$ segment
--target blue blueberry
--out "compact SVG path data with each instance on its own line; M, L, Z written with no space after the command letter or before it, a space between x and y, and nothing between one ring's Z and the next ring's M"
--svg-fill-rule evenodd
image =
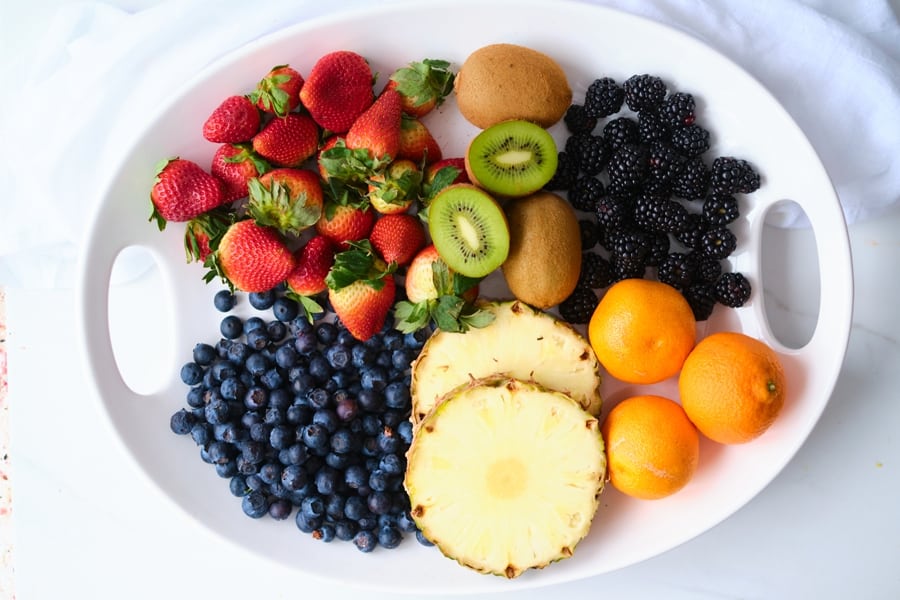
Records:
M260 492L254 491L242 497L242 508L245 514L252 518L260 518L268 513L268 502L266 496Z
M348 429L342 428L334 432L331 437L330 444L333 451L340 453L350 453L360 449L361 443L358 436Z
M281 372L276 368L269 368L260 378L260 383L270 390L275 390L281 387L284 382L284 378Z
M386 385L383 391L384 395L385 403L389 408L400 409L408 409L411 405L411 399L409 387L403 383L395 381Z
M332 410L323 408L315 411L312 418L312 423L317 424L325 428L330 434L337 430L339 423L338 415Z
M199 365L204 366L208 366L215 360L217 353L214 347L206 343L197 343L194 347L192 354L193 360Z
M264 483L268 485L281 480L282 476L282 468L279 464L273 463L264 463L259 470L259 477Z
M374 491L382 492L387 491L391 484L391 477L384 471L380 469L375 469L370 474L368 482L369 487Z
M210 368L209 372L215 382L220 382L229 377L237 376L237 372L233 364L226 361L216 361Z
M294 346L298 353L303 355L307 355L315 351L318 346L318 341L314 331L310 329L305 331L298 332L295 336L294 341Z
M404 344L404 334L398 330L394 329L386 330L382 335L382 340L384 348L388 350L395 350L401 348Z
M179 435L187 435L191 432L196 420L193 414L184 409L180 409L171 416L170 421L170 427L173 432Z
M329 345L335 342L337 338L338 330L336 326L332 323L326 322L317 323L314 328L316 336L319 342L324 345Z
M337 336L335 340L337 344L347 347L351 347L357 340L350 331L344 328L339 328Z
M232 363L239 366L243 364L252 351L248 345L241 342L236 341L229 345L226 357Z
M418 542L422 545L428 547L434 546L434 543L427 539L422 532L418 529L415 530L415 536Z
M303 395L309 392L316 383L315 378L306 371L295 367L289 374L289 379L291 390L297 395Z
M318 495L312 495L303 499L300 505L300 511L306 518L314 518L323 517L325 514L325 504L322 498Z
M247 391L243 383L237 377L229 377L222 382L220 386L220 392L222 397L227 400L237 400L243 398Z
M404 444L408 445L412 443L413 431L412 423L408 420L404 420L397 424L396 428L396 432Z
M322 524L322 526L312 532L312 537L326 543L333 541L336 534L334 525L326 522Z
M331 367L335 370L339 371L347 367L351 362L351 354L347 347L340 345L333 345L328 347L325 353L325 357Z
M288 448L294 441L295 435L293 428L283 425L277 425L270 431L269 443L272 448L279 450Z
M345 397L336 402L335 407L335 414L340 421L346 422L354 420L359 415L359 406L357 400L350 397Z
M404 473L405 469L405 463L403 458L397 453L386 453L379 460L378 469L388 475L400 475Z
M266 329L269 340L276 343L282 341L287 336L288 328L286 324L280 321L272 321L267 324Z
M307 393L306 398L309 406L315 409L322 409L330 406L332 398L330 394L323 388L313 388Z
M323 496L327 496L334 493L337 490L340 479L338 473L335 469L326 466L322 468L316 473L314 481L318 492Z
M237 497L242 497L248 494L250 491L246 483L244 476L240 475L235 475L230 479L229 486L230 492Z
M308 478L308 473L300 464L291 464L283 468L281 475L281 484L287 489L293 491L299 490L307 484Z
M305 315L299 315L289 323L289 327L292 334L296 336L298 333L310 331L313 329L313 325Z
M200 408L205 406L207 390L204 385L198 385L189 390L186 396L186 403L192 408Z
M268 404L269 395L269 391L259 386L254 386L246 390L243 400L245 408L252 410L264 409Z
M369 511L366 505L366 500L361 496L348 496L344 506L344 513L347 519L358 522L360 518L362 518L367 515Z
M345 470L344 477L345 484L352 489L358 489L368 485L369 473L367 469L362 465L349 465Z
M250 439L261 444L264 444L268 442L271 431L272 425L263 421L253 424L250 428Z
M247 345L252 349L257 351L262 350L269 344L269 338L266 330L262 328L258 328L252 330L246 334Z
M390 495L386 492L382 491L374 491L367 496L367 507L373 514L378 515L388 513L394 505Z
M285 421L290 424L295 425L301 424L305 425L311 422L313 411L311 407L299 404L294 404L285 409Z
M229 340L237 339L243 332L243 324L240 318L234 315L228 315L221 320L220 327L220 331L223 337Z
M254 376L258 377L264 374L269 367L269 362L263 354L256 352L251 354L246 358L245 365L246 370Z
M303 512L298 510L295 515L295 522L298 529L304 533L311 534L323 525L324 519L320 517L307 517Z
M249 491L262 491L266 487L265 485L257 474L253 474L245 476L245 482Z
M339 519L334 524L336 538L343 541L351 541L358 531L358 527L355 522L348 519Z
M259 329L265 329L266 325L266 321L258 316L254 316L249 318L244 322L243 329L244 334L248 334L252 331Z
M309 357L308 370L309 374L319 381L324 382L328 381L332 374L332 370L326 358L320 354L316 353Z
M357 520L357 525L359 526L360 530L373 531L377 529L379 516L368 511Z
M261 464L265 458L266 453L264 443L252 439L241 444L241 455L246 462L253 464Z
M288 518L292 511L292 504L287 500L281 498L270 504L268 510L269 516L277 520L283 520Z
M270 406L265 411L263 419L264 423L271 427L285 423L284 410Z
M410 511L402 511L395 521L399 529L403 532L408 533L412 533L416 531L417 527L409 512Z
M262 292L252 292L248 294L248 301L252 307L258 310L266 310L273 307L276 297L274 290L269 290Z
M216 399L207 404L204 410L205 417L208 422L213 425L225 423L228 419L230 411L228 404L224 399Z
M362 370L360 376L360 382L363 389L379 391L383 390L388 385L387 376L385 370L378 366L371 366Z
M222 478L229 479L238 474L236 463L234 459L231 459L222 463L216 463L215 468L217 475Z
M363 387L357 395L357 402L362 409L371 412L378 412L383 408L384 402L383 395L378 391Z
M276 364L283 369L289 369L295 366L298 361L298 354L295 348L290 345L284 344L277 348L274 356Z
M209 425L201 422L195 422L190 431L190 434L194 442L199 446L204 446L209 442L211 438Z
M215 294L213 301L216 309L221 312L227 312L233 309L236 303L236 298L230 290L221 290Z
M233 456L233 447L225 442L218 440L212 440L206 447L207 454L212 464L220 464L229 461Z
M392 549L398 547L402 540L402 534L398 528L394 526L385 526L387 527L382 527L378 530L377 535L378 544L387 549Z
M392 368L392 351L386 350L377 353L375 358L374 365L386 370Z
M282 296L275 299L272 307L275 318L281 322L289 322L296 318L299 314L299 304L294 300L284 296Z
M301 431L301 441L309 448L315 450L323 449L328 446L329 438L328 431L320 425L312 423L304 427Z
M368 366L374 362L375 353L373 352L371 348L363 344L357 344L351 347L351 362L354 367L358 369L361 369Z

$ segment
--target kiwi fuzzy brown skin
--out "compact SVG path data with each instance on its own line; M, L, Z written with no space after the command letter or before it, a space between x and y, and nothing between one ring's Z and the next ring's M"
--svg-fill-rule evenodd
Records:
M508 256L510 235L505 214L498 201L481 188L469 183L457 183L443 189L429 204L429 231L432 242L443 260L452 270L467 277L478 278L486 276L501 266ZM466 233L459 231L459 222L453 220L452 216L455 212L451 203L459 201L470 204L463 212L475 213L466 221L470 224L473 218L483 220L481 231L469 231L481 236L476 243L480 246L476 249L465 243ZM477 225L470 229L477 230Z
M479 133L470 140L465 155L465 170L471 182L483 188L499 199L513 198L526 196L542 188L554 176L558 163L558 153L555 141L551 135L537 124L521 120L508 120L495 124ZM531 159L527 172L516 172L516 168L511 165L502 165L496 160L497 154L487 154L486 151L493 148L509 149L510 140L524 148L531 146Z
M508 43L499 43L481 47L470 54L459 69L454 84L459 110L467 120L483 130L503 120L518 119L529 120L546 128L556 123L562 118L572 101L572 92L564 70L553 58L535 49Z
M542 191L527 197L511 200L505 207L510 234L510 249L507 259L502 266L502 272L510 290L516 298L539 309L547 309L560 303L572 293L578 282L582 257L578 219L570 204L559 196L551 192Z

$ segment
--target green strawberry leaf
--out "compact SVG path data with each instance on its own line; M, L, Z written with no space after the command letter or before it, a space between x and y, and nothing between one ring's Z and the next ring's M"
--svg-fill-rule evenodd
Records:
M397 266L395 262L385 265L383 261L377 257L369 240L363 240L354 242L348 242L349 249L336 254L333 265L325 279L327 287L336 291L349 286L358 281L362 281L374 289L379 291L384 285L384 278L392 275L396 270Z
M404 333L411 333L419 330L427 326L431 321L432 306L436 304L436 300L425 300L417 303L413 303L407 300L403 300L396 303L394 308L395 328Z
M434 100L439 104L452 92L455 75L449 68L451 64L446 60L426 59L420 62L412 62L407 66L396 70L389 78L397 84L397 91L405 96L415 99L415 105L422 105Z
M266 173L272 168L270 164L258 154L252 150L251 146L247 144L234 144L233 146L240 149L240 152L230 156L224 157L224 162L229 163L241 163L249 160L253 165L259 175Z
M325 312L324 307L316 301L316 299L310 296L301 295L291 291L287 291L285 295L290 298L298 302L308 322L313 323L315 322L316 318Z
M258 224L273 227L283 234L299 235L301 231L313 225L322 216L322 208L317 204L311 205L307 204L307 192L301 192L293 197L289 187L277 180L273 180L268 188L260 182L259 178L253 178L248 181L249 199L247 207L250 214Z

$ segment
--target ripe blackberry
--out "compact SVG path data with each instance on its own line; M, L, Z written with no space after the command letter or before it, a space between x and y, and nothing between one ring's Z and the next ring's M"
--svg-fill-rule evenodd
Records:
M739 216L739 209L737 200L734 196L727 194L719 194L714 192L703 201L702 212L703 218L712 226L724 226L736 220Z
M665 97L667 90L665 84L661 78L647 74L641 74L632 76L624 82L623 87L625 94L625 103L632 111L637 112L655 108L661 104Z
M613 256L617 259L644 262L650 250L649 239L649 235L645 232L639 229L626 227L616 232L611 235L612 247L610 251Z
M637 225L648 231L670 233L677 233L685 230L688 226L688 211L681 203L667 198L646 194L641 194L636 201L634 212L634 220Z
M714 308L716 301L716 294L713 285L707 282L695 282L682 291L682 293L692 310L696 321L705 321L710 317Z
M713 258L722 259L730 255L736 248L737 243L735 235L726 227L719 227L708 230L698 237L698 246L696 249Z
M672 286L679 290L684 290L694 282L697 272L697 260L693 253L671 252L662 260L658 266L657 275L658 280Z
M604 137L589 135L580 140L579 145L580 153L578 157L578 163L580 171L584 174L589 175L596 175L600 173L606 165L611 153L605 142Z
M663 120L658 112L644 111L638 114L638 130L640 142L649 143L668 140L670 136L670 128Z
M672 129L670 138L670 142L673 148L684 156L690 158L699 156L705 152L710 148L709 131L698 125L693 125L683 126Z
M651 267L658 266L669 252L670 248L670 239L667 233L659 232L652 232L648 234L648 252L645 261L646 265Z
M594 311L598 303L598 298L592 289L584 286L577 285L571 295L561 302L558 307L560 315L567 322L573 324L585 324L589 322Z
M675 238L687 249L698 249L700 245L699 240L708 229L709 227L705 220L697 213L689 213L687 220L686 228L682 231L675 234Z
M593 220L587 219L579 219L580 236L581 240L581 246L583 250L589 250L596 246L599 241L599 227Z
M619 194L609 194L609 193L599 199L595 209L595 213L597 220L599 226L609 232L615 231L630 223L633 213L633 208L629 197Z
M648 169L648 154L641 145L629 144L616 150L611 157L607 166L610 188L624 191L637 189L646 177Z
M616 113L621 109L624 100L625 94L624 90L618 85L614 79L607 77L597 79L590 84L586 92L584 104L586 115L597 118L603 118Z
M697 267L696 280L703 282L713 284L717 281L722 272L722 268L720 260L710 256L695 251L691 253L696 256Z
M577 178L569 189L568 196L569 201L574 209L586 212L595 212L598 200L604 196L606 192L603 184L599 178L588 176L583 176Z
M728 272L722 274L715 285L715 292L716 300L722 304L734 308L739 307L746 303L751 294L751 285L744 275L738 272Z
M601 289L611 285L613 276L611 264L608 260L599 254L592 252L585 252L582 256L582 262L578 285L592 289Z
M563 118L563 120L568 130L572 133L588 133L592 132L597 123L597 117L588 115L584 106L579 104L572 104L567 110Z
M639 126L637 121L629 117L619 117L609 121L603 128L602 132L603 138L610 149L614 151L626 145L636 144L640 142Z
M668 95L662 103L659 110L659 114L662 121L668 126L672 128L687 126L693 124L695 120L695 102L693 97L690 93L677 92Z
M686 160L683 156L676 151L668 142L662 141L655 141L650 144L648 150L648 174L651 179L660 182L673 182L681 170Z
M564 147L564 151L571 155L577 157L579 161L582 152L585 141L591 137L591 133L579 133L570 135L566 140Z
M684 164L673 182L672 188L672 192L676 197L689 200L698 200L705 197L709 186L710 174L710 170L701 157L695 157L687 160Z
M557 168L554 174L544 187L546 190L561 191L568 190L574 182L579 172L579 167L578 162L573 155L565 151L558 152L558 161Z
M642 260L614 256L612 259L612 269L614 282L632 278L644 278L647 266Z
M758 174L748 162L742 159L727 156L717 158L713 161L711 169L711 184L715 192L724 194L751 193L757 190L760 186L760 178Z

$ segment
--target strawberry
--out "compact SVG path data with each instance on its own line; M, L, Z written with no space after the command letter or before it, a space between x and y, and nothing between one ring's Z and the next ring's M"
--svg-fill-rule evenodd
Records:
M358 340L365 341L381 330L395 299L396 287L393 275L394 265L385 265L383 261L376 256L370 244L365 240L361 242L355 242L346 250L335 255L334 264L326 279L329 301L337 316L350 333Z
M338 246L341 250L345 250L349 247L348 242L358 241L367 238L371 231L375 220L374 212L366 207L358 207L350 205L343 205L330 202L326 204L325 211L322 217L316 224L316 232L328 238Z
M227 98L214 110L204 123L202 131L205 139L215 143L240 143L249 141L259 130L261 121L259 111L251 100L244 96L235 95Z
M254 91L250 94L249 98L260 110L280 116L284 116L296 109L300 104L300 92L304 84L304 80L300 73L287 65L279 65L272 68L269 72L257 85Z
M222 236L228 228L232 221L230 212L219 207L196 217L187 222L185 231L184 244L187 262L197 261L203 263L216 249Z
M249 293L268 291L283 281L294 268L295 260L289 248L275 229L259 225L253 219L245 219L236 222L229 227L222 237L214 254L209 257L206 262L210 269L205 278L207 282L218 276L233 289L238 289Z
M381 214L393 214L405 212L417 198L421 188L422 173L413 161L406 159L401 159L391 163L387 168L368 179L368 190L367 197L373 208Z
M324 200L320 181L316 173L307 169L279 168L268 172L258 178L251 179L248 186L249 190L248 212L258 224L272 227L285 235L297 235L302 231L314 225L322 217Z
M325 278L332 267L337 249L333 242L324 236L315 235L305 245L295 252L296 265L294 269L288 276L286 282L291 292L303 296L311 296L322 292L327 289Z
M342 134L348 131L353 122L371 105L374 99L373 86L373 74L369 65L365 58L354 52L343 50L329 53L321 57L310 70L309 75L299 94L302 103L316 122L323 128L333 133Z
M398 69L392 73L385 87L395 89L401 94L403 111L411 116L420 117L428 113L443 102L453 89L455 75L449 68L451 63L441 60L426 59L420 62L411 62L406 66Z
M307 115L293 113L285 116L272 119L252 140L253 149L261 156L277 166L290 167L298 166L315 153L318 147L318 129L314 121Z
M401 122L401 128L400 143L397 158L409 159L419 164L430 164L440 160L442 156L441 148L425 124L417 118L404 115Z
M150 194L152 209L150 220L155 220L160 230L164 229L167 221L185 222L228 201L222 181L192 161L176 157L162 161L157 165L156 176Z
M354 121L345 137L347 147L351 149L367 149L371 158L385 160L396 158L400 148L401 126L402 114L399 93L394 90L385 90L369 108Z
M465 159L461 157L455 157L453 158L444 158L428 165L425 171L425 182L432 185L438 179L437 175L443 169L450 166L454 171L444 171L440 178L448 182L444 186L459 183L471 183L465 168ZM449 178L452 173L455 177Z
M260 176L271 168L269 164L252 150L248 144L234 144L226 143L219 147L213 157L210 172L225 183L225 194L229 202L248 196L248 183L250 179Z
M384 260L389 263L395 263L399 266L407 266L426 243L426 237L425 230L420 220L416 216L406 213L401 214L387 214L376 221L370 234L369 239L373 247Z

